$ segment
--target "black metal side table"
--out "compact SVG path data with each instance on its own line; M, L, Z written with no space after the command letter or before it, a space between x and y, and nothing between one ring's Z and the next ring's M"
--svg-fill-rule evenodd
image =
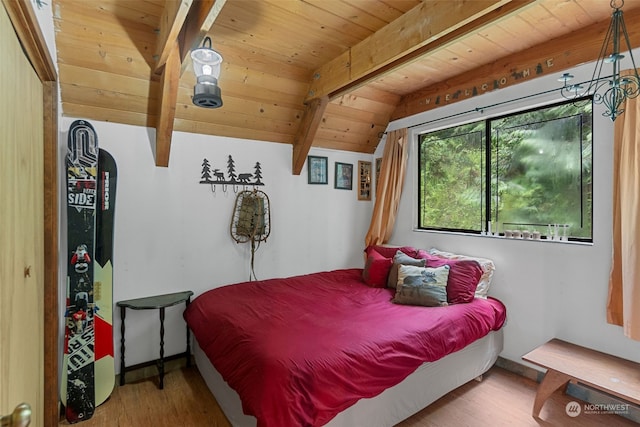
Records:
M121 321L121 353L120 386L125 385L125 374L126 370L125 363L125 322L126 308L137 310L159 309L160 319L160 357L157 364L159 375L159 388L163 390L164 384L164 330L165 308L185 302L186 306L189 305L191 296L193 295L192 290L174 293L120 301L115 304L120 307ZM191 359L190 354L190 333L187 326L187 346L184 355L186 358L187 366L190 366Z

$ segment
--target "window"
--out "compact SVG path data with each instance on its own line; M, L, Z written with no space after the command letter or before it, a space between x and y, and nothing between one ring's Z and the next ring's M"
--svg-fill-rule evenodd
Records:
M561 231L566 223L566 236L572 240L592 241L592 103L588 98L448 128L420 135L418 155L419 167L418 203L419 207L418 228L476 233L488 230L490 224L493 232L506 230L537 231L543 236L548 236L549 225L558 224Z

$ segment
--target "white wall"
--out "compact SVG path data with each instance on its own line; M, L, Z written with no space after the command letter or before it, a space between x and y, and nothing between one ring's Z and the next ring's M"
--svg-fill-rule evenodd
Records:
M116 362L120 355L120 328L119 313L115 311L115 301L189 289L198 294L213 287L249 279L250 245L235 243L228 232L235 196L231 188L225 194L219 187L213 195L209 186L199 184L202 160L206 157L214 166L224 170L228 155L234 157L238 172L252 172L256 161L261 162L264 186L257 187L268 194L271 204L271 235L258 249L255 259L255 272L258 278L285 276L338 268L361 267L364 239L370 220L373 202L357 200L355 175L352 191L333 189L334 161L353 163L356 173L358 160L372 161L372 155L314 149L309 154L329 157L328 185L308 185L306 165L299 176L291 175L292 147L288 145L174 132L169 168L155 168L154 153L155 130L146 128L91 121L97 131L100 147L108 150L116 160L118 168L114 261L114 336ZM158 358L159 330L157 312L138 312L127 310L126 335L126 364L130 365ZM65 305L67 253L66 240L65 170L64 165L68 127L75 118L62 118L63 110L59 103L59 149L60 237L59 242L60 348L62 348L64 333L62 313ZM166 356L184 351L184 323L181 317L182 308L169 308L166 319ZM52 4L48 2L41 9L33 7L54 62L56 58Z
M239 168L248 168L259 160L263 166L265 186L261 188L270 196L272 207L272 235L256 254L256 272L259 278L288 275L341 267L361 266L362 243L369 223L372 203L356 201L356 191L333 190L333 161L355 163L381 156L383 143L374 156L312 149L311 154L326 155L330 161L328 186L306 185L306 167L300 176L291 175L291 146L180 133L174 134L169 168L155 168L152 153L154 130L92 121L98 132L100 144L115 156L119 168L116 229L114 301L158 293L190 289L198 293L211 287L246 279L249 273L249 254L247 245L238 245L229 238L228 228L233 202L233 194L212 194L206 186L198 184L201 163L204 156L217 166L231 154ZM391 243L439 248L492 258L498 266L490 293L507 304L508 312L503 357L520 362L521 355L550 338L557 337L640 362L640 343L624 338L620 328L606 323L606 300L611 251L612 124L596 110L594 141L594 244L590 245L514 241L415 230L416 159L412 151L398 219ZM408 126L558 87L557 74L535 80L392 123L388 130ZM127 324L127 365L157 358L157 315L153 312L129 312ZM180 309L167 311L167 354L183 351L183 333ZM49 6L36 12L54 59L52 14ZM61 254L60 289L63 296L66 270L65 212L61 197ZM551 100L556 94L484 111L492 114ZM66 118L60 122L60 146L61 160L66 144L66 131L72 119ZM580 78L587 79L593 68L589 65L572 71ZM119 322L116 318L114 329L117 358L119 354ZM446 124L442 122L413 129L414 143L416 131Z
M269 196L271 208L271 236L260 245L255 257L255 273L259 279L292 275L339 268L362 267L364 242L372 210L372 201L358 201L355 183L352 191L334 189L333 174L334 161L352 163L356 172L358 160L372 160L372 155L313 149L310 154L327 156L329 160L329 183L325 185L308 185L306 165L299 176L291 175L292 147L289 145L173 132L169 168L155 167L153 151L156 130L90 120L98 135L99 145L114 156L118 169L116 201L114 264L114 301L192 289L197 295L210 288L250 279L250 244L237 244L230 236L229 228L236 195L230 186L225 193L219 185L214 193L209 185L199 184L203 159L207 158L213 167L226 171L226 164L229 154L234 158L237 173L252 172L256 162L261 162L264 186L257 187ZM130 365L158 358L159 324L157 311L127 311L126 330L126 364ZM184 351L185 335L181 306L167 309L165 342L167 356ZM120 314L115 312L114 333L117 361L120 353ZM60 145L66 146L67 131L74 118L65 118L60 123ZM61 259L62 270L67 264Z
M601 116L602 106L594 107L594 177L593 204L594 224L593 245L539 241L521 241L439 232L417 231L417 163L416 150L418 133L466 121L531 107L537 104L562 100L558 92L490 108L483 107L558 88L560 84L557 80L560 73L552 73L547 76L394 122L389 125L388 130L410 127L411 149L403 194L391 243L427 248L434 247L455 252L490 258L494 260L496 269L490 294L504 302L508 310L503 357L520 362L522 355L551 338L555 337L640 362L640 343L624 337L621 328L606 323L606 307L612 245L612 222L613 126L611 120ZM593 64L574 69L577 81L587 80L593 70ZM475 111L470 114L447 118L467 111ZM382 143L375 154L379 156L383 148ZM475 112L476 107L482 109L483 113Z

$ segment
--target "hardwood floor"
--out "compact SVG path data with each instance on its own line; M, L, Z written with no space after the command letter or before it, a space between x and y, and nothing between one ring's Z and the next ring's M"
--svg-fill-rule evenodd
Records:
M127 373L127 383L123 386L116 385L112 394L108 400L97 408L92 418L74 425L81 427L176 427L180 426L189 427L230 427L229 423L201 377L196 366L174 369L165 373L164 381L164 390L159 390L157 376L152 376L145 379L130 380ZM59 426L71 425L64 417Z
M538 420L532 417L532 408L538 384L534 381L495 366L484 377L482 382L472 381L449 393L428 407L398 425L398 427L448 427L453 426L486 427L525 427L534 426L555 427L638 426L634 422L620 416L611 415L581 414L573 418L567 415L566 407L569 402L576 401L573 397L558 391L549 398L543 407ZM584 402L578 401L580 407L584 407Z
M423 410L401 423L396 427L513 427L542 426L546 427L637 426L631 421L616 415L581 414L574 418L567 416L565 406L574 399L557 391L544 405L539 419L534 419L531 414L537 383L498 367L493 367L484 377L482 382L472 381L450 393ZM178 426L193 427L231 427L195 367L172 370L165 375L165 390L158 390L156 377L129 382L123 387L117 386L109 400L97 408L93 418L78 424L83 427L174 427ZM66 420L60 422L59 426L70 425Z

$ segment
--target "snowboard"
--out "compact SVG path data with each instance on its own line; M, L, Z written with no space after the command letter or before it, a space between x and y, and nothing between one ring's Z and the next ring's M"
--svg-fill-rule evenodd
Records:
M91 124L83 120L76 120L70 126L68 136L68 150L66 159L67 179L67 235L68 245L67 292L65 316L65 344L62 394L65 406L65 417L71 424L91 418L95 409L94 374L94 356L95 334L94 326L95 308L93 294L94 272L94 251L96 210L98 155L98 143L95 131Z
M117 174L117 168L114 158L105 149L99 149L98 164L98 178L96 220L96 230L94 270L94 292L93 296L95 307L94 327L95 333L95 363L94 368L95 402L96 407L106 401L115 386L115 364L114 357L113 324L113 240Z

